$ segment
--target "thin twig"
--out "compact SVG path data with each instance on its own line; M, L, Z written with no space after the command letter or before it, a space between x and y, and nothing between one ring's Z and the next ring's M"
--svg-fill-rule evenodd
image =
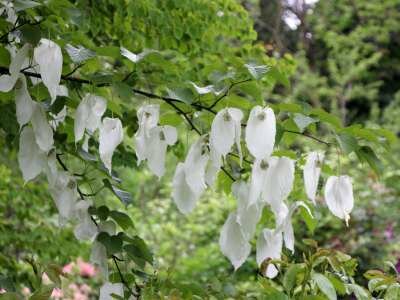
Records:
M244 80L232 83L230 85L226 90L223 95L222 95L213 102L207 109L211 109L210 110L216 106L220 101L228 95L231 89L235 86L246 82L251 81L251 79L246 79Z
M284 130L284 132L292 133L295 134L302 135L306 137L314 140L318 142L327 145L325 146L329 146L332 144L329 142L327 142L323 140L309 134L302 132L295 131L289 130Z

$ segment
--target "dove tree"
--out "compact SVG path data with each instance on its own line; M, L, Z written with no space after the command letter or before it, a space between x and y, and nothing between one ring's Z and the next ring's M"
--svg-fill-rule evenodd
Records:
M353 207L356 203L349 171L340 166L340 157L354 152L361 161L367 163L378 172L377 158L372 147L391 144L392 135L384 130L342 125L338 118L322 109L296 103L278 103L268 100L268 94L275 83L287 83L286 75L290 70L284 61L265 57L254 44L254 51L232 55L232 60L217 63L220 57L214 57L215 69L210 66L198 72L189 71L190 59L179 53L172 53L167 49L144 50L138 55L126 46L108 48L97 38L85 48L67 37L72 28L79 29L72 19L64 21L61 30L47 16L55 12L52 4L45 8L32 0L25 7L10 6L1 13L6 15L9 28L2 39L6 45L2 53L10 62L1 68L0 84L1 98L13 107L16 131L5 131L19 139L18 162L25 183L36 180L42 173L48 182L49 191L59 214L59 226L73 226L76 239L92 242L91 260L102 270L104 284L100 291L100 299L110 299L110 294L138 298L141 288L137 282L138 274L153 267L154 258L146 244L133 229L133 220L125 212L111 209L103 200L106 189L121 200L124 205L135 205L129 192L123 190L118 170L145 168L155 175L154 180L166 179L172 189L171 199L182 214L190 215L207 195L207 189L213 189L229 198L231 193L237 201L237 209L230 213L221 229L219 243L221 250L236 270L249 258L256 237L256 261L260 267L273 259L262 274L272 279L279 274L283 246L294 253L296 228L291 224L298 210L304 208L307 218L313 218L313 211L326 208L348 225ZM177 75L171 73L169 60L179 63L189 78L176 85ZM168 74L164 83L160 77L149 85L157 72ZM167 170L169 160L177 162L173 170ZM261 217L269 211L272 218L266 222ZM314 122L304 126L302 119L313 118ZM322 138L318 135L328 130L333 133ZM21 14L23 18L15 20L12 14ZM30 30L18 30L26 25L36 30ZM43 23L32 21L43 18ZM87 38L93 35L81 32ZM321 193L320 182L325 186ZM185 151L173 151L179 147ZM303 180L297 175L302 172Z

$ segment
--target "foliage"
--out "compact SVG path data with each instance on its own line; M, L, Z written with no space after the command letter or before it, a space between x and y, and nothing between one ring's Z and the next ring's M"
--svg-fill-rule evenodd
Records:
M290 55L278 59L266 56L263 47L255 41L256 36L247 12L234 1L142 1L62 1L47 2L19 1L2 11L1 32L2 78L15 78L15 92L0 93L2 117L0 127L12 158L20 138L19 160L25 181L29 181L30 161L21 164L23 155L30 155L39 148L38 157L44 161L41 171L46 174L50 192L58 209L62 226L68 220L75 225L74 233L77 238L91 241L91 259L101 268L105 283L99 293L117 294L121 297L140 297L152 299L156 296L190 297L212 295L216 297L235 296L231 283L221 276L227 269L226 262L219 256L211 266L224 282L215 281L209 290L201 290L208 278L193 286L183 280L182 273L171 276L156 276L158 264L173 267L179 257L166 257L166 263L152 253L190 252L186 240L157 245L158 234L163 237L165 231L175 239L176 227L167 219L169 227L152 229L153 225L145 211L138 215L137 206L166 213L155 222L159 227L167 217L179 224L183 219L173 206L157 203L160 197L167 201L172 180L172 191L177 191L179 168L189 168L188 173L198 171L188 155L199 136L203 146L200 156L216 151L222 163L218 165L215 194L205 193L211 204L200 213L200 218L212 224L213 228L189 228L210 235L195 242L207 245L222 225L220 245L236 269L247 257L239 263L232 258L232 248L224 241L224 232L230 232L232 211L241 214L240 196L235 195L238 205L229 207L230 215L224 224L228 211L226 205L217 202L212 198L230 194L231 187L265 175L254 173L257 168L266 169L266 157L258 157L249 146L249 133L240 141L241 127L251 127L253 110L268 105L269 110L255 116L264 121L273 138L268 169L272 170L275 162L278 181L270 181L270 192L277 188L278 202L288 210L282 220L276 210L261 207L259 230L269 244L264 228L275 227L273 235L285 235L285 246L292 251L289 240L292 213L299 211L309 233L314 232L323 219L303 186L302 172L310 158L303 153L310 150L324 151L326 158L322 166L318 160L313 168L321 168L323 181L338 181L339 190L351 189L342 200L336 193L326 194L325 200L333 213L348 222L353 200L351 182L346 180L346 187L341 186L338 176L350 173L351 164L342 164L349 157L358 161L378 175L383 171L378 154L389 149L396 139L392 132L379 128L348 124L345 116L341 119L319 106L313 107L305 101L268 101L276 86L290 87L289 75L294 71L295 63ZM297 297L299 292L306 297L336 299L336 293L354 294L361 299L366 291L354 283L355 261L341 252L321 249L312 244L313 252L307 253L303 244L297 242L296 246L304 256L301 262L286 260L291 254L285 253L283 260L268 253L259 261L261 289L252 290L244 286L243 297L249 292L259 296ZM335 85L345 86L355 78L365 80L359 74L376 65L381 56L375 53L355 66L347 61L328 65ZM25 88L34 101L32 117L21 123L18 91ZM15 76L11 67L16 59L13 52L28 42L28 65L19 67ZM68 88L68 94L53 88L51 79L57 77L53 68L60 62L58 50L62 51L60 80ZM261 276L273 277L268 270L272 264L286 271L273 283ZM33 299L48 296L52 288L36 284ZM258 266L252 261L237 273L238 278L245 278ZM223 122L232 122L236 128L231 141L227 132L220 134ZM135 179L127 170L146 158L147 167L139 167L139 175ZM199 264L188 259L186 263L187 274L199 274ZM31 151L23 151L24 133L35 137ZM161 112L152 126L142 118L151 118L155 107L158 115L158 104ZM148 168L159 177L164 176L159 186L146 172ZM282 198L279 190L291 176L293 180ZM397 280L390 280L386 294L395 293ZM72 207L65 208L64 192L72 195ZM235 141L236 146L223 153L217 149ZM166 175L162 158L169 144ZM145 138L156 132L157 146ZM251 236L245 243L249 253L254 241ZM40 56L49 48L57 49L49 55ZM173 197L180 211L186 213L180 206L175 192ZM343 209L338 213L333 204L337 201ZM23 79L16 79L23 74L29 79L26 87ZM279 165L281 161L289 164L289 171ZM355 49L356 62L363 47ZM90 115L90 109L102 111L95 116ZM209 208L216 208L215 215L208 212ZM47 67L52 76L46 81ZM14 277L16 270L5 269ZM191 232L183 237L190 241ZM51 139L50 147L42 148ZM147 191L142 192L144 179ZM145 150L140 154L141 141ZM183 200L192 196L188 191ZM13 6L19 16L13 16ZM77 128L83 128L80 138ZM176 165L178 171L171 180ZM220 209L225 209L222 220ZM357 74L349 74L349 68ZM268 116L271 111L274 121Z

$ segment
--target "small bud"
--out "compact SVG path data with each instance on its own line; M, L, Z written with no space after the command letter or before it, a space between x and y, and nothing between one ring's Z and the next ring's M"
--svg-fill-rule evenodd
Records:
M260 164L260 167L262 170L266 170L268 167L268 162L267 162L264 160L262 160Z
M159 134L160 139L161 141L165 141L166 140L164 132L161 130Z
M71 180L70 180L67 185L67 186L69 189L73 189L77 186L76 185L75 181Z
M258 114L257 118L261 121L265 120L266 116L265 112L264 111L262 112L259 114Z
M224 121L228 122L232 120L231 116L228 111L226 111L223 116L224 120Z
M22 80L20 79L18 79L15 85L16 90L17 89L21 89L23 85Z

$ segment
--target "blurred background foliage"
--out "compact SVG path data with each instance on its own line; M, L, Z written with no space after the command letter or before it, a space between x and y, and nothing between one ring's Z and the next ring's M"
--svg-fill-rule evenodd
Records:
M131 133L136 130L135 105L145 100L137 97L133 106L123 102L123 96L129 93L121 81L121 71L134 69L128 83L165 91L167 86L180 87L189 80L204 85L230 72L229 66L239 66L249 59L271 66L273 71L256 87L253 83L239 87L254 95L255 102L263 99L272 104L285 102L320 107L338 116L345 125L357 123L371 127L382 126L400 135L400 0L338 0L334 1L286 0L169 0L165 1L147 0L124 1L102 0L56 0L39 9L48 17L42 25L51 37L54 33L50 21L58 24L66 39L90 49L96 49L97 55L117 57L121 45L137 53L147 48L161 50L164 55L150 54L138 68L130 62L118 60L91 79L99 81L111 76L115 91L112 111L132 117ZM265 298L263 283L259 278L254 254L236 273L218 249L219 231L228 214L235 206L234 199L222 192L207 191L191 215L186 217L179 213L171 199L171 180L175 164L187 149L189 142L176 147L168 159L167 173L160 182L143 167L137 167L130 147L117 158L124 189L132 193L134 202L127 209L136 228L155 254L157 275L146 289L144 294L185 298L192 294L238 299ZM357 163L355 152L342 161L342 169L353 175L356 199L349 227L323 209L315 212L316 222L307 225L301 214L295 218L296 252L293 260L300 261L305 247L301 239L312 238L325 248L340 250L354 257L358 266L356 278L365 283L364 272L370 269L381 269L387 260L396 265L400 257L400 168L400 145L397 140L392 151L377 149L383 171L380 176ZM44 183L40 179L25 186L15 163L16 154L5 147L0 138L0 271L2 278L10 277L20 286L29 286L30 269L28 260L64 265L78 257L88 259L89 245L76 242L70 228L58 228L55 210ZM9 130L8 110L13 109L2 105L13 95L2 96L1 137L13 143L18 129ZM104 64L104 60L93 59L80 68L81 75L90 74ZM104 190L101 200L117 207L123 206ZM316 146L308 140L296 141L296 147L311 150ZM60 10L65 13L80 31L70 30ZM238 95L227 98L229 105L242 105ZM291 197L301 201L304 194L299 188ZM320 207L325 206L321 197L318 201ZM329 130L318 132L329 136ZM97 48L98 44L110 46ZM170 122L171 115L164 119Z

